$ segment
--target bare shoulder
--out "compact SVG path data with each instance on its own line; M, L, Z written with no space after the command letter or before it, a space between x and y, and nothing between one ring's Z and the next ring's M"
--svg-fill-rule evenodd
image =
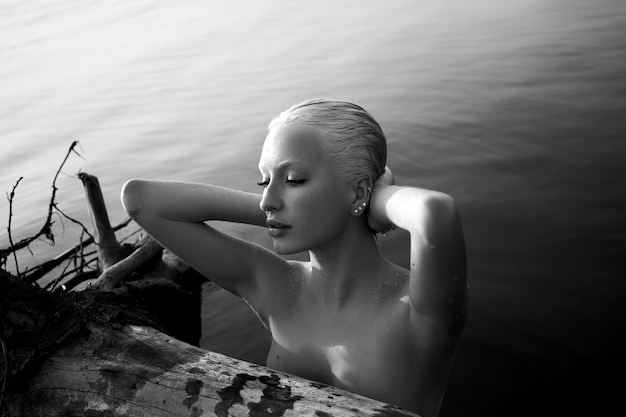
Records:
M307 271L307 263L296 261L287 261L275 254L278 259L273 261L271 266L267 265L260 277L257 292L257 305L251 306L257 313L262 321L267 325L266 321L272 316L284 314L288 314L289 309L293 308L293 304L297 302L299 293L303 290Z

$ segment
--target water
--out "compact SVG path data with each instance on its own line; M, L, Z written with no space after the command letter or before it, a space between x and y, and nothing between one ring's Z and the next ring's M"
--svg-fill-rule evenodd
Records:
M205 181L255 191L257 157L270 117L305 97L328 96L354 100L375 114L389 137L391 166L399 183L442 190L455 196L465 226L471 286L470 315L441 415L541 415L606 411L618 402L625 387L626 261L626 118L626 4L619 0L524 0L459 2L391 0L383 2L195 1L177 3L155 0L89 2L0 0L0 187L8 193L21 175L13 209L12 228L14 241L35 233L43 224L53 176L72 140L80 140L82 158L72 156L57 183L60 208L77 219L89 223L82 190L74 174L80 170L99 176L113 224L125 219L117 197L124 180L134 177ZM252 360L262 360L268 339L246 311L213 288L205 290L203 346ZM48 259L76 242L80 232L71 222L56 217L56 246L40 242L19 257L22 268ZM406 266L408 256L406 236L396 231L382 240L387 257ZM0 201L0 247L7 247L8 202ZM240 227L227 230L267 245L265 232Z

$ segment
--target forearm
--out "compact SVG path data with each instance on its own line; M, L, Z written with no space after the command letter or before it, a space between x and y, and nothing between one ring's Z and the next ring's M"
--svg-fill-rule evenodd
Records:
M212 220L218 220L259 225L265 225L265 214L259 209L260 195L205 184L186 182L145 180L129 180L122 189L122 203L127 212L140 223L142 218L151 218L156 217L170 220L188 222L202 222Z
M441 231L432 226L436 224L440 225L448 223L452 220L456 212L453 201L448 195L434 191L412 187L405 187L393 185L376 190L371 203L377 219L380 223L389 223L407 231L415 238L422 240L430 246L434 246L440 238Z

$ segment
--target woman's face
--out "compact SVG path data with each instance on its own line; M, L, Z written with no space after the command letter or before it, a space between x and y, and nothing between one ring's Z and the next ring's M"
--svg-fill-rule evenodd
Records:
M272 238L275 250L282 254L290 254L320 248L328 244L343 231L350 214L352 197L348 186L339 176L333 164L320 147L318 136L308 128L295 125L287 125L271 131L265 140L259 163L262 179L260 183L264 188L260 208L266 212L269 233Z

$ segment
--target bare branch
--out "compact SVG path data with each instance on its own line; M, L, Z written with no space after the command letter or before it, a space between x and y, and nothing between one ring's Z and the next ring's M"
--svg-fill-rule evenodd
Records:
M61 264L67 259L75 256L81 254L80 256L84 256L83 249L94 242L93 236L90 235L90 237L81 241L80 243L58 255L54 258L34 267L31 269L24 272L24 280L29 283L34 283L46 274ZM123 222L114 227L113 230L117 231L125 227L133 220L129 218Z
M69 156L72 152L83 158L74 148L78 145L78 141L74 141L70 146L64 158L55 175L51 186L52 188L52 192L48 208L47 218L39 232L32 236L21 240L15 244L11 243L11 247L4 249L0 249L0 259L23 248L28 247L29 244L43 235L52 242L54 242L54 237L52 231L52 215L56 205L55 200L57 190L56 183L58 177Z
M12 188L11 193L7 197L9 204L9 214L7 230L8 233L9 243L13 247L13 241L12 236L11 225L13 214L12 210L13 206L13 202L15 195L15 191L17 187L23 178L24 177L20 177ZM15 252L13 252L14 258L15 263L16 273L18 277L20 276L19 267L17 256Z
M44 287L45 290L53 291L56 290L58 285L67 277L72 275L74 276L83 275L85 267L89 266L90 264L97 263L98 259L97 258L93 258L71 269L68 269L71 264L71 261L69 262L59 276ZM100 273L96 267L91 270L94 279L98 277Z
M54 207L63 217L80 226L83 232L84 233L89 236L96 245L98 245L98 242L94 241L94 238L86 227L79 221L73 218L65 213L60 209L56 203L55 202Z

